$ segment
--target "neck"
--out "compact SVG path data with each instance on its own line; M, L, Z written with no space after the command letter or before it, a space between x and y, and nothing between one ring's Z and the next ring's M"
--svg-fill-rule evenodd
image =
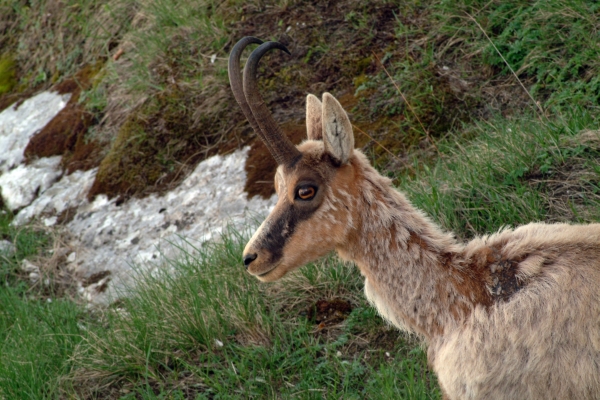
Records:
M352 214L359 216L348 236L347 244L337 249L341 256L355 262L366 279L365 291L380 313L398 327L419 334L428 340L454 327L466 318L477 304L489 304L490 299L481 277L476 276L472 269L468 269L462 255L462 248L452 236L444 233L409 203L403 195L392 188L389 180L379 175L368 165L363 168L364 179L360 189L361 195L355 205L358 209Z

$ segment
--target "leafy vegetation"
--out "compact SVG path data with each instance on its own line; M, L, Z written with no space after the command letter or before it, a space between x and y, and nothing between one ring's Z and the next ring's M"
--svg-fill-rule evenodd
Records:
M591 2L572 0L564 2L553 1L542 3L522 1L498 2L475 1L461 2L441 2L440 7L445 30L450 36L458 33L470 35L473 40L465 50L469 51L483 48L483 62L499 70L504 74L510 74L511 67L520 78L529 83L532 96L548 107L574 105L597 108L600 100L600 81L597 73L600 67L598 56L600 49L598 39L599 30L598 19L599 5ZM471 18L478 18L481 25L474 24ZM489 40L484 36L482 30L494 39Z

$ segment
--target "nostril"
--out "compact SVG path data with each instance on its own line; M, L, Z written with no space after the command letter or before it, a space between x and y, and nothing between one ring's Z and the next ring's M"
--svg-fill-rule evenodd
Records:
M253 254L248 254L244 256L243 261L246 268L247 269L249 265L250 264L256 259L258 255L255 253L251 253Z

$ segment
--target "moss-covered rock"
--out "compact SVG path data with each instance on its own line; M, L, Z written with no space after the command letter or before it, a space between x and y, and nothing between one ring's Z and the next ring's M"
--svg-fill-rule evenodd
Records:
M90 199L99 194L105 194L111 197L125 198L168 189L185 177L198 162L212 155L237 148L239 144L234 134L226 135L222 133L220 124L230 123L219 114L215 116L197 115L196 110L188 105L194 103L193 94L173 84L169 89L148 100L137 110L131 113L121 128L107 155L101 162L97 176L89 195Z

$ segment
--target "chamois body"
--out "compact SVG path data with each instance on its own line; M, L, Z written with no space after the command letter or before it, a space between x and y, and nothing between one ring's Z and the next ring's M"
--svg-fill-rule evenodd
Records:
M248 271L262 281L275 281L290 271L335 250L343 258L356 264L365 278L365 294L383 317L399 328L418 335L427 344L429 364L436 373L446 399L600 399L600 224L580 225L534 223L461 243L433 223L392 186L390 180L378 174L359 150L355 150L352 128L347 115L337 100L326 92L322 101L311 95L307 97L307 140L296 148L284 137L268 112L256 88L256 66L263 54L270 49L288 50L277 42L264 43L253 52L244 68L243 89L239 74L239 56L248 43L262 43L258 38L241 39L231 52L229 73L234 93L251 124L279 163L274 184L279 197L276 206L251 239L244 250L244 263Z
M600 399L600 225L531 224L512 230L506 229L492 236L478 238L465 245L457 243L452 236L443 233L391 186L388 179L378 175L360 152L356 151L351 163L355 185L343 189L349 196L337 192L333 206L352 215L353 226L343 244L336 248L340 256L357 264L365 278L365 294L383 316L398 328L415 333L424 339L428 348L428 359L447 398L456 399ZM335 216L342 220L351 218Z

